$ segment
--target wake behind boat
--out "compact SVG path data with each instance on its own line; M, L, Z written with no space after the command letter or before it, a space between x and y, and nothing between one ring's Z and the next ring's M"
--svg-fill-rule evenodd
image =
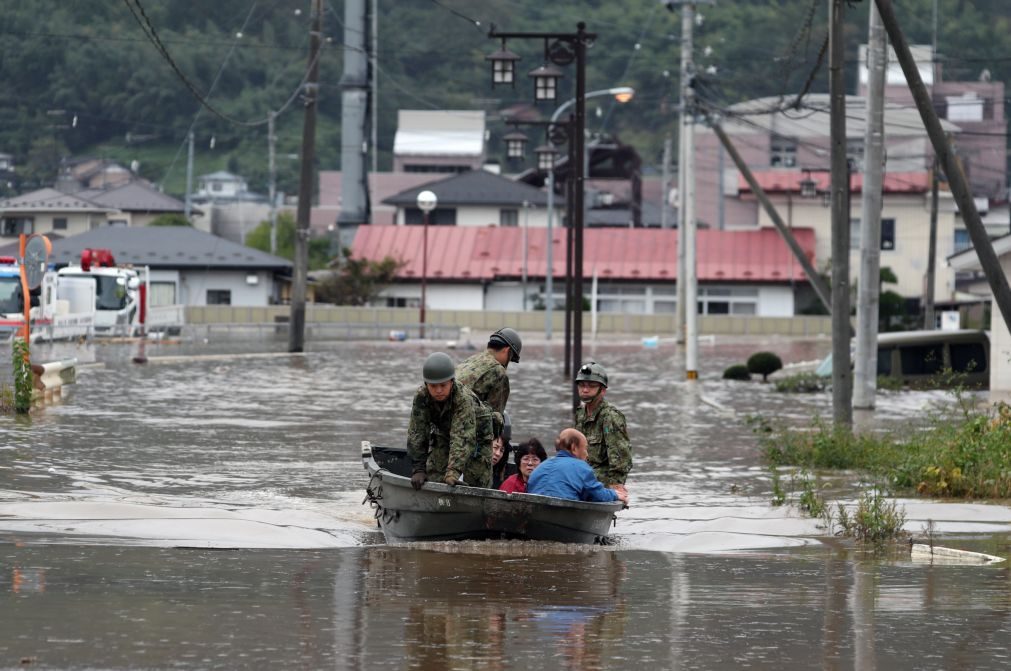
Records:
M619 501L604 503L576 501L538 495L509 493L491 489L426 482L420 490L415 490L410 482L411 464L406 449L374 446L368 441L362 441L362 459L371 479L366 487L367 499L376 510L376 517L388 542L505 539L513 538L591 544L605 544L616 513L625 505Z

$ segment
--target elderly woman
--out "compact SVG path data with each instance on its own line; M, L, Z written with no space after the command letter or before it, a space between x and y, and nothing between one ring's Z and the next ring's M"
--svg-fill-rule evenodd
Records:
M519 471L505 480L498 489L510 493L525 493L530 475L539 464L547 459L546 453L541 443L536 438L532 438L527 441L516 446L513 451L515 463Z

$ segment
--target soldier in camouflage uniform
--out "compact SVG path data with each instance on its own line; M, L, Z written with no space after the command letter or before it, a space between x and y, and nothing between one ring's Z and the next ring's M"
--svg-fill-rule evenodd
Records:
M493 434L491 409L482 403L472 391L455 380L455 368L450 356L438 351L427 358L423 370L424 384L416 391L408 430L407 449L412 461L412 485L419 490L427 479L452 485L461 484L479 487L489 487L491 483L491 457Z
M501 415L505 410L510 391L507 369L510 362L519 362L522 345L519 335L512 328L503 328L491 335L485 351L470 357L460 364L456 371L456 380L467 386L485 403Z
M586 436L589 446L588 461L599 481L606 486L623 485L632 467L632 457L625 416L620 411L604 399L607 389L608 380L605 368L596 362L589 362L581 366L575 378L581 406L576 412L574 426Z

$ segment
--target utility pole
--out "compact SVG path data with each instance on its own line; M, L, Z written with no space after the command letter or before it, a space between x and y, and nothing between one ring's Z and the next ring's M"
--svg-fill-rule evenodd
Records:
M371 117L372 173L378 173L378 103L379 99L378 78L378 0L371 0L371 47L370 52L372 60L372 65L370 74L371 90L371 99L370 103Z
M868 409L875 407L877 368L877 343L880 297L880 238L884 160L884 93L887 59L887 42L878 11L872 6L869 12L867 61L868 81L864 143L864 176L863 180L860 240L860 265L858 283L856 354L854 365L854 407Z
M935 329L935 287L937 224L938 220L939 181L938 174L939 166L935 155L931 173L931 198L930 225L928 241L928 261L926 279L924 307L924 328L930 330Z
M679 150L678 171L678 257L676 287L677 293L675 334L677 343L684 343L686 335L687 277L687 250L686 227L688 221L687 182L692 177L688 166L689 160L685 149L691 143L689 137L693 131L688 99L691 93L689 85L693 70L693 33L695 10L694 2L681 2L681 29L680 98Z
M884 25L932 144L940 165L943 169L993 295L994 304L998 307L1006 325L1011 331L1011 289L976 208L965 174L944 132L895 15L891 0L875 0Z
M850 243L849 216L849 169L846 150L846 139L844 61L844 0L830 0L829 57L831 168L832 312L832 354L833 418L836 428L849 430L852 426L852 373L850 369L850 296L849 265Z
M295 247L290 317L289 352L303 352L304 342L307 280L309 224L313 185L315 150L315 132L318 95L319 53L321 42L322 0L312 0L312 23L310 31L309 72L304 91L305 108L295 242Z
M277 217L276 194L276 140L275 125L276 113L271 110L268 114L268 188L269 210L270 240L270 254L276 254L276 237Z
M671 226L668 203L669 197L672 145L672 137L668 134L664 140L662 164L661 213L661 229L667 229Z
M339 234L335 252L339 254L342 247L351 246L356 228L368 222L367 193L367 178L365 170L365 153L367 149L365 135L366 109L368 93L368 69L366 45L366 21L365 0L344 0L344 69L340 84L342 91L341 134L341 209L337 219Z
M187 221L190 221L192 206L193 163L194 157L194 132L190 130L187 137L188 145L185 200L184 211L184 215Z

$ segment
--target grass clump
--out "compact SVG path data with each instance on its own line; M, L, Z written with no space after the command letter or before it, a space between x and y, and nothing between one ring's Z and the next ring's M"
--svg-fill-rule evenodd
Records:
M826 380L811 372L788 376L774 381L774 387L777 392L792 393L812 393L824 391L826 387Z
M747 366L743 364L736 364L730 366L724 370L722 377L723 379L747 381L751 379L751 376Z
M851 511L841 503L837 503L836 513L833 519L830 513L827 518L830 530L838 527L837 534L853 538L858 541L879 544L905 536L903 528L906 520L905 511L893 500L888 499L878 490L869 493L864 493L859 499L855 508Z

